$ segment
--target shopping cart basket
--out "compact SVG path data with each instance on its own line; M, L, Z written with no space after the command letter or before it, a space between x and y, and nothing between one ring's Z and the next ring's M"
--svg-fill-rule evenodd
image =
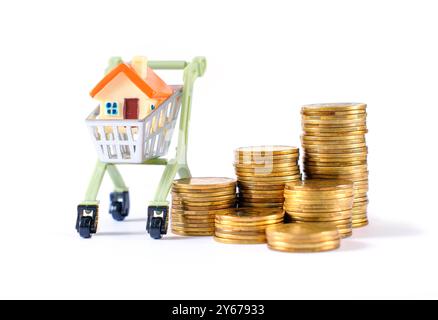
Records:
M173 94L163 102L152 112L143 119L132 119L114 120L98 119L99 108L95 109L86 119L86 123L89 129L98 154L98 160L85 195L85 200L80 203L77 208L77 214L76 229L82 238L90 238L97 230L99 210L97 196L104 174L108 173L114 185L114 190L110 195L110 203L109 212L115 220L122 221L129 213L129 191L115 164L131 164L164 165L165 167L153 201L148 204L146 229L152 238L159 239L167 232L169 209L167 198L172 182L177 174L182 178L191 177L187 161L188 128L190 117L194 81L205 73L206 61L205 57L196 57L190 63L185 61L149 61L148 66L156 70L183 70L183 85L172 86ZM167 154L179 113L180 117L177 148L175 157L169 161L162 157Z

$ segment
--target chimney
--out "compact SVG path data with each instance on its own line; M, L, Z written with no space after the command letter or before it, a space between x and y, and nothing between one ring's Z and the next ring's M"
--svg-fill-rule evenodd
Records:
M147 58L143 56L134 56L131 62L132 69L133 68L142 79L146 79L147 75Z

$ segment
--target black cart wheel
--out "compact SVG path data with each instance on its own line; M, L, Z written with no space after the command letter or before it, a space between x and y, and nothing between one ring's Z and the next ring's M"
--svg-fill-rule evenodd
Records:
M91 233L92 219L89 217L82 217L79 223L79 229L78 231L81 237L84 238L91 238Z
M114 220L118 221L122 221L124 220L126 216L124 215L122 215L122 204L119 202L113 202L115 203L111 203L110 206L109 211L112 216Z
M161 239L163 235L167 233L168 223L168 217L169 207L165 206L148 206L148 216L146 228L147 231L153 239Z
M158 218L154 217L152 219L150 228L149 233L152 239L160 239L162 238L161 229L163 222L162 218Z
M77 214L76 229L79 234L82 238L91 238L91 235L97 231L98 219L98 205L79 205L77 209Z
M109 212L112 216L114 220L118 221L122 221L128 216L129 212L130 203L129 202L129 195L128 191L124 191L126 192L112 192L110 195L110 201Z

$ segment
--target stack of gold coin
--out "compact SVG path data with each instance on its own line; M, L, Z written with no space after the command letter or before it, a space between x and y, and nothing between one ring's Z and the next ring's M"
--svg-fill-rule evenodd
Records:
M285 183L293 181L301 180L301 175L298 163L299 153L299 149L295 147L285 146L261 146L257 147L245 147L235 150L235 171L238 178L239 198L239 207L278 208L282 208L284 200L283 192Z
M335 226L343 238L352 235L352 218L353 196L353 183L349 181L335 180L306 180L304 181L288 183L285 187L285 202L284 207L286 211L286 219L288 222L305 223L316 223L323 222Z
M319 252L337 249L340 245L340 236L338 230L331 225L328 225L324 223L305 223L301 224L291 223L289 224L282 224L270 226L266 229L267 242L270 249L287 252Z
M308 105L301 107L303 132L302 143L304 150L304 171L306 177L318 179L344 179L354 181L354 187L353 228L368 225L367 211L368 197L367 198L368 184L367 149L365 137L367 132L366 119L366 104L358 103L335 103L331 104L320 104Z
M237 244L253 244L266 243L266 239L265 230L267 226L283 223L284 216L284 212L282 209L274 208L238 208L234 212L221 215L216 215L215 224L215 240L222 243Z
M212 236L214 233L215 216L233 212L236 205L236 180L231 178L201 177L203 178L187 178L173 181L172 192L171 227L173 234L188 236Z

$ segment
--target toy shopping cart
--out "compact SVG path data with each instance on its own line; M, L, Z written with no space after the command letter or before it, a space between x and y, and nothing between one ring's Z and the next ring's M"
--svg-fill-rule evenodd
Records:
M167 232L169 211L169 204L167 198L172 182L177 174L182 178L191 177L187 161L188 128L190 117L193 88L195 80L204 74L207 60L203 57L196 57L191 62L181 61L148 61L146 65L154 70L183 70L183 85L171 86L172 94L147 116L139 119L99 119L99 106L86 118L86 123L89 129L98 154L98 160L85 195L85 200L80 203L77 208L77 214L76 229L82 238L89 238L97 230L99 210L97 196L104 174L108 173L114 185L114 191L110 195L110 203L109 212L115 220L122 221L129 214L129 191L115 164L132 164L161 165L165 167L153 201L148 204L146 229L152 238L159 239ZM169 160L162 157L167 154L173 133L179 114L180 118L176 154L174 158ZM109 113L113 106L109 105Z

